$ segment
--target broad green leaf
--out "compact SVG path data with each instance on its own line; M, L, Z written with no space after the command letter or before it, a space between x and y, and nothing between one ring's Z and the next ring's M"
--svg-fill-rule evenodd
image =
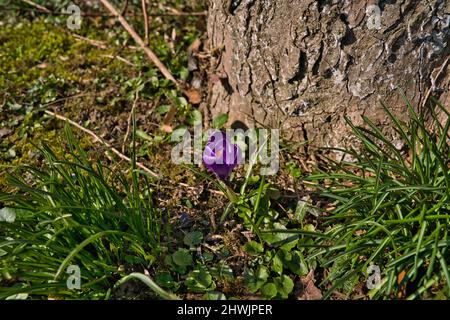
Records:
M193 261L192 257L190 253L187 249L180 248L174 253L172 255L173 262L179 266L183 267L191 265Z
M260 266L255 273L251 270L246 270L244 274L244 280L247 286L252 293L254 293L258 291L267 281L269 274L267 269L265 266Z
M277 294L277 288L275 284L273 283L266 283L261 289L261 293L266 299L270 299L274 298Z
M162 273L158 273L155 277L155 281L159 286L176 291L179 287L179 283L174 281L173 277L171 276L169 272L160 272Z
M280 257L279 253L278 253L273 257L272 262L272 270L280 275L282 274L283 270L283 263Z
M255 241L251 241L247 243L246 243L244 247L244 249L248 254L252 255L256 255L265 251L263 245Z
M193 247L198 245L202 242L203 238L203 236L202 232L198 231L193 231L185 234L183 242L188 246L192 246Z
M136 136L144 140L151 141L153 140L152 137L145 132L141 130L137 129L136 132Z
M276 232L266 232L261 234L262 239L264 240L269 244L280 242L287 239L290 235L288 233ZM286 226L280 223L276 222L273 225L267 229L271 230L275 230L273 229L280 230L287 230Z
M299 223L303 222L305 216L307 212L308 207L308 203L305 201L300 201L302 200L298 201L294 215L295 220L299 222Z
M188 123L191 125L198 125L202 123L202 115L200 111L196 109L194 109L189 115L188 119Z
M217 291L210 291L206 293L205 292L204 299L207 300L226 300L226 296L221 292Z
M232 280L234 277L233 271L228 265L224 264L217 267L213 267L209 268L209 270L213 277L217 279L218 280L223 279L228 280Z
M225 125L228 120L228 116L229 115L221 113L223 114L220 114L216 117L213 119L212 124L213 128L217 129L221 129Z
M163 115L167 113L170 109L170 106L168 105L162 105L160 106L155 110L159 115Z
M180 126L173 131L171 135L171 141L175 142L179 142L183 140L184 137L187 132L187 128L183 126Z
M285 299L287 299L289 295L292 291L294 287L294 284L291 278L285 275L281 276L273 279L275 285L280 298Z
M195 292L204 292L208 290L212 290L216 287L211 275L205 266L199 266L189 273L185 283L189 290Z

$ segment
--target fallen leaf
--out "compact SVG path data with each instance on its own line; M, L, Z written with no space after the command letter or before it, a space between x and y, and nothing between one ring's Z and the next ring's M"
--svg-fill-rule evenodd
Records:
M193 41L191 45L189 46L188 51L189 52L198 52L200 48L201 44L201 40L197 38L197 39Z
M198 70L198 65L197 60L195 56L196 52L197 54L201 45L201 41L197 38L189 47L187 51L188 55L188 69L189 71L193 71Z
M198 104L202 101L202 97L200 92L197 90L192 88L187 90L186 89L185 93L190 103L194 104Z
M306 276L302 276L300 281L301 281L300 287L301 285L301 287L297 296L298 301L299 300L318 300L322 299L322 295L321 290L316 287L314 283L314 270L310 270L310 271Z
M0 138L5 137L3 136L7 136L12 133L12 130L7 128L1 128L0 131Z
M173 106L169 109L163 120L162 130L168 133L170 133L172 132L172 128L170 125L172 122L176 114L177 110L177 108Z
M403 281L406 275L406 271L404 270L400 272L397 277L397 283L399 287L398 294L398 298L400 299L406 297L406 289L407 283L402 284Z

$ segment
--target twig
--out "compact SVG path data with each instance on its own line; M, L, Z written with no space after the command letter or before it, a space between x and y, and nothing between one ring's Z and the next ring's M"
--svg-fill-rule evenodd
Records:
M208 191L214 194L220 195L224 196L225 195L222 191L209 188ZM195 189L195 187L193 187L188 184L180 182L181 183L177 183L181 186L184 187L191 189Z
M126 20L108 0L99 0L113 15L117 17L119 21L125 29L131 36L139 45L149 58L158 68L165 78L169 80L174 83L177 88L181 88L180 83L175 79L171 73L160 60L152 50L148 48L140 36L136 32L133 28Z
M85 41L86 42L101 49L107 49L107 46L105 42L97 40L90 39L74 33L70 33L72 36L79 40Z
M196 12L186 12L174 11L169 13L155 14L150 14L150 16L188 16L206 16L207 14L207 12L206 11Z
M120 56L116 55L101 55L104 57L112 59L117 59L123 62L128 65L133 66L131 67L136 67L136 65L128 60Z
M73 95L64 97L50 102L42 105L42 107L47 107L61 102L66 101L66 100L80 97L85 96L90 94L85 92L83 93L75 94Z
M181 16L196 15L200 16L207 15L207 13L206 11L193 13L184 12L177 10L177 9L166 6L161 6L165 9L169 11L174 15Z
M125 0L124 6L123 7L121 11L121 15L125 17L128 6L129 1L127 0Z
M41 5L37 4L30 0L21 0L21 1L26 3L46 13L51 13L51 10L50 10L45 7Z
M10 7L1 7L4 5L0 5L0 11L24 11L49 14L56 16L69 16L73 14L69 12L58 12L50 11L50 12L39 9L28 8ZM159 17L194 16L204 16L208 15L206 11L199 12L170 12L152 13L148 13L148 17ZM98 13L90 12L85 13L81 12L80 15L82 17L97 17L112 18L116 17L115 15ZM131 13L128 16L136 17L136 14Z
M55 117L68 123L79 129L84 132L90 135L94 138L94 142L100 142L114 153L120 158L128 162L132 162L132 160L128 157L113 147L108 143L101 138L92 131L63 116L50 111L46 109L45 113ZM149 174L158 180L160 178L158 174L154 172L139 162L136 162L136 166L142 169Z
M143 15L144 19L144 25L145 39L145 43L148 44L149 42L149 23L147 9L147 5L146 0L141 0L142 6Z

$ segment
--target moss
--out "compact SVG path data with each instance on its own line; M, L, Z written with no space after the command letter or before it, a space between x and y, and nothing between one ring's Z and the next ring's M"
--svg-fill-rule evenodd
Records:
M8 86L20 87L37 78L42 74L44 67L43 63L55 63L59 55L64 54L68 47L67 37L62 33L50 29L43 23L37 23L30 24L26 23L20 23L14 26L7 26L0 31L0 87Z
M10 94L10 100L16 101L34 81L40 78L46 78L51 75L56 78L60 78L71 85L82 84L96 76L99 71L103 69L115 70L119 65L115 60L112 64L105 56L113 54L113 49L104 50L83 42L78 41L64 29L55 24L51 24L43 20L37 20L32 23L24 21L14 25L6 25L0 29L0 87Z
M104 50L72 36L60 19L37 17L30 21L19 17L12 23L5 23L0 29L0 94L5 93L0 102L0 127L5 127L14 132L0 141L0 166L11 166L21 164L32 164L36 162L36 150L32 143L39 145L46 140L56 147L55 139L63 137L61 121L49 121L43 119L43 110L50 103L68 118L90 127L86 121L90 119L95 109L103 123L95 122L103 131L117 125L116 122L102 120L109 117L117 119L124 118L120 123L125 123L133 99L129 97L139 84L145 82L145 89L140 93L143 100L160 101L164 104L168 104L166 91L173 89L172 85L160 77L156 67L149 63L147 58L141 51L125 47L133 42L121 27L105 28L104 20L84 19L82 27L77 33L88 38L108 42L108 47ZM186 48L201 32L193 28L181 27L179 19L174 18L169 24L153 21L150 46L171 70L176 76L186 65ZM174 54L161 34L170 34L174 26L180 28L182 36L177 39ZM93 145L92 139L75 130L83 149L98 151L99 145ZM160 159L159 150L151 150L147 155L149 162L159 166L160 162L167 162ZM175 179L183 174L182 170L174 170L168 165L161 170ZM135 64L132 68L121 60L112 58L116 54ZM70 96L76 96L56 104L53 102ZM0 173L0 190L4 184L4 179ZM15 156L8 155L9 150L14 150ZM140 22L135 21L138 30Z

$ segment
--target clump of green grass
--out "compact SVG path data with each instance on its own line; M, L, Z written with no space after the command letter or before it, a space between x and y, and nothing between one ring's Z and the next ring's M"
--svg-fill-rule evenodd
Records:
M370 265L377 265L381 273L379 283L375 283L369 295L374 298L405 298L409 299L431 297L437 294L450 297L450 278L449 274L450 250L449 232L450 228L450 154L449 142L450 113L437 101L431 111L433 131L426 126L424 116L416 112L405 99L411 122L407 125L402 123L383 105L396 131L408 148L409 155L402 152L368 118L364 117L365 127L358 127L347 121L362 146L361 150L339 150L352 157L356 161L333 161L330 171L317 173L307 179L317 182L323 196L328 197L335 208L330 216L324 218L324 224L328 229L324 232L332 238L321 242L327 248L319 248L308 259L320 256L323 267L332 267L327 282L334 284L324 298L328 297L337 289L351 289L361 280L365 282L368 278L367 272ZM447 116L447 121L443 124L439 121L435 110L439 110Z
M131 265L148 268L157 260L160 252L161 216L153 206L151 191L145 178L139 175L133 160L132 181L122 174L105 167L100 163L92 164L85 153L76 142L70 130L66 127L68 151L64 157L57 157L50 147L44 145L40 150L44 158L43 168L23 166L7 178L9 185L17 189L14 194L0 194L0 203L16 215L14 223L0 218L0 272L2 284L8 284L0 289L0 299L17 294L30 294L34 297L64 297L103 298L109 296L109 290L118 279L125 274L127 267ZM76 265L81 269L81 290L69 290L66 283L69 276L66 272L69 265Z

